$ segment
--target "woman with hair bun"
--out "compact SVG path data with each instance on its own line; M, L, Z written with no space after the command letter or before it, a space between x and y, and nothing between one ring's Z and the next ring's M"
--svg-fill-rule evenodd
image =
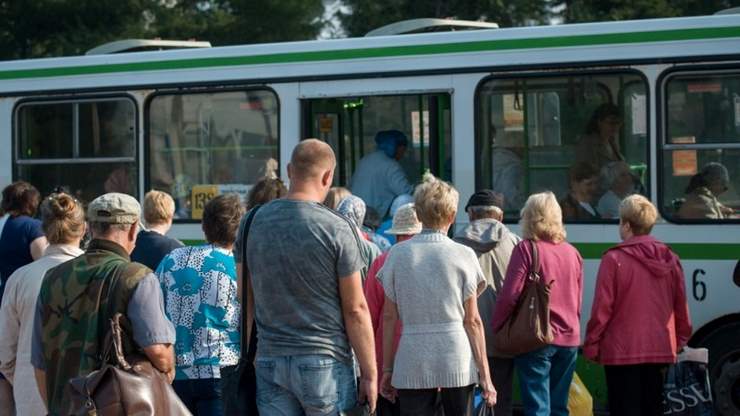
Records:
M0 370L13 385L17 415L35 415L46 414L45 404L39 394L34 376L34 370L31 364L31 339L37 298L44 276L48 270L84 253L79 247L86 230L85 215L81 204L70 195L63 193L55 193L45 199L40 208L42 229L50 244L46 249L41 258L16 270L8 279L0 313Z

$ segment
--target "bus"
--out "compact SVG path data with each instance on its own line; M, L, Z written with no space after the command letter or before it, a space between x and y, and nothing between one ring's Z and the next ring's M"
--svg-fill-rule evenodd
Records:
M594 110L607 103L619 110L618 139L620 150L644 193L659 209L661 217L652 234L669 245L681 257L694 332L689 345L709 347L711 379L718 409L724 414L740 415L740 218L740 14L699 17L462 31L41 59L0 62L0 150L0 187L21 179L34 183L44 195L61 186L85 202L108 191L126 192L141 199L149 189L163 190L174 196L178 208L171 235L189 244L203 240L199 221L205 202L218 193L235 192L244 195L259 178L273 174L287 180L286 166L293 148L300 140L314 136L332 145L338 157L335 185L347 185L361 157L375 148L373 137L378 130L397 129L407 135L410 145L401 163L411 182L418 182L426 170L454 184L464 201L477 189L496 188L496 171L515 164L518 195L507 196L505 222L518 233L518 211L525 195L549 188L560 198L568 193L568 173ZM583 330L588 320L601 253L620 240L615 218L566 222L568 238L584 257ZM714 218L687 218L679 214L690 179L710 163L725 166L726 185L717 199L735 213ZM606 402L601 368L579 359L578 371L600 407ZM457 215L457 226L468 221L462 206Z

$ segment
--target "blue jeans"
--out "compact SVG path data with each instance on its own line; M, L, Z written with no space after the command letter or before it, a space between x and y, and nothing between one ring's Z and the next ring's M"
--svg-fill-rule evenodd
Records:
M195 416L222 416L223 412L221 380L216 378L210 378L208 379L189 379L175 380L173 383L173 388L190 412Z
M515 357L514 361L519 379L525 416L569 416L567 407L569 390L575 368L577 353L577 347L562 347L550 345L540 349Z
M352 362L345 363L326 355L304 355L300 356L270 357L258 357L255 362L257 385L257 403L260 414L273 416L312 416L335 415L340 411L350 409L356 405L357 397L356 381Z

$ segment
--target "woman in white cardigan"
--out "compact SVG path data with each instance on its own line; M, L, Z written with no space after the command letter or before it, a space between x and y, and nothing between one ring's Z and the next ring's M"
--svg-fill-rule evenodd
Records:
M39 393L34 376L34 371L30 361L32 332L37 298L45 273L50 269L83 253L79 246L86 229L84 211L79 203L68 194L58 193L51 195L42 202L40 210L43 229L50 244L41 258L15 271L8 280L0 312L0 371L13 385L17 416L32 416L46 414L46 407Z
M447 415L466 416L471 414L475 383L480 384L487 406L495 405L496 395L488 368L483 327L477 307L477 297L485 287L485 279L475 254L471 249L449 239L446 234L456 215L459 195L451 185L430 176L415 190L414 201L418 217L424 226L423 232L393 247L379 275L386 295L384 310L384 360L381 394L389 400L400 399L401 416L434 415L437 395L441 395L441 402ZM402 333L397 352L393 351L393 336L398 318L402 323Z

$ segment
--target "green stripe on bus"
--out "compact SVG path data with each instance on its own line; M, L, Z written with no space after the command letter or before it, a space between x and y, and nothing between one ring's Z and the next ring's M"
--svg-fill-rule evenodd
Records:
M701 28L582 35L558 36L538 38L509 39L418 45L413 45L301 52L292 52L245 56L200 58L143 62L13 70L0 71L0 79L19 79L129 72L167 70L269 64L327 61L390 57L523 49L531 49L657 42L716 39L740 37L740 27L727 27Z
M683 260L740 260L740 244L702 243L673 243L669 245L674 252ZM610 243L573 243L584 259L597 259L601 258L604 252L616 244ZM202 244L206 241L195 239L180 240L187 245L197 245Z

